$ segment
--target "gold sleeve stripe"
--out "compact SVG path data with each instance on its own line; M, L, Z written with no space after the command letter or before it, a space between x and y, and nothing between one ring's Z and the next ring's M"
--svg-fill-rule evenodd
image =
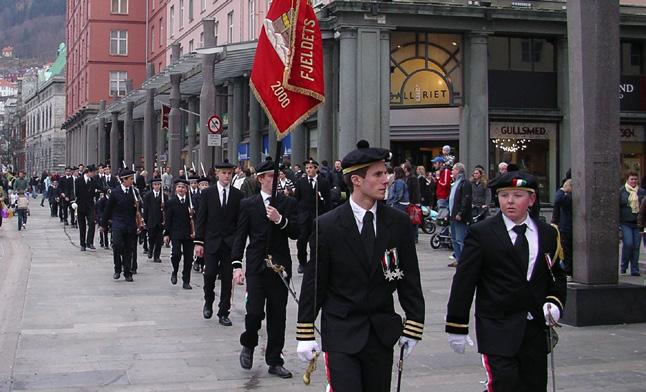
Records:
M421 333L423 332L423 328L419 328L411 326L406 326L405 325L404 330L407 330Z
M546 299L552 299L557 302L559 306L560 306L562 310L563 309L563 305L559 299L557 297L553 296L547 296Z
M468 324L463 324L453 323L447 322L446 325L451 327L464 328L468 328Z
M202 245L205 243L202 241L194 240L194 244L198 245Z
M305 329L297 328L297 333L314 333L314 329L308 328L309 329Z
M406 335L417 338L421 339L422 338L422 334L413 333L406 331L404 331L404 335Z
M313 334L297 334L297 339L314 339L315 337L315 335Z
M297 327L300 328L314 328L314 323L297 323Z
M410 324L414 326L416 326L422 328L424 327L424 324L416 322L411 320L408 320L404 323L406 324Z

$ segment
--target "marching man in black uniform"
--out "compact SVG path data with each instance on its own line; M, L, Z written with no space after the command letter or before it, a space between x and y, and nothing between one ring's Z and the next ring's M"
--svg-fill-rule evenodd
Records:
M73 198L71 198L73 188L72 181L73 183L73 178L71 174L71 168L66 166L65 171L65 175L60 178L59 183L60 194L59 207L60 208L59 215L60 221L64 223L65 226L69 225L68 220L69 206Z
M357 149L348 153L342 162L344 181L351 193L349 201L318 218L318 235L314 232L310 241L311 257L305 268L299 301L297 333L299 359L306 362L312 360L314 353L320 351L315 335L314 321L322 308L321 337L330 388L336 392L369 392L390 391L393 356L393 347L397 341L404 349L404 357L409 355L423 334L425 306L420 280L417 255L410 231L410 220L407 215L382 203L388 183L385 161L389 158L389 151L381 148L370 148L366 141L359 141ZM395 290L406 317L406 322L394 311L393 299Z
M267 342L264 359L269 367L269 373L282 378L292 378L292 373L283 367L284 361L281 354L285 338L286 309L288 292L279 275L267 266L266 260L268 252L272 257L273 264L283 267L288 281L291 277L291 259L288 238L294 239L298 238L297 207L294 199L278 193L275 200L271 201L271 195L274 167L275 163L267 159L256 168L258 181L261 187L260 193L242 200L235 239L231 254L234 282L242 284L246 275L247 287L247 297L245 321L245 329L240 338L242 349L240 356L241 368L248 369L252 368L254 348L258 345L258 331L265 316L265 302L267 319ZM249 240L246 253L246 274L242 270L242 259L247 236ZM271 230L271 240L268 245L267 236Z
M165 228L164 239L165 243L171 242L172 246L171 251L171 262L173 267L173 271L171 275L171 282L173 285L177 284L177 276L180 260L183 259L182 281L184 289L192 289L190 284L191 268L193 257L193 229L189 196L187 195L189 184L187 180L180 178L175 181L175 196L171 198L165 206Z
M243 198L242 192L230 185L235 165L226 162L215 165L218 181L216 186L202 190L200 196L200 207L197 214L195 244L195 253L197 257L206 259L203 273L204 279L204 297L203 318L211 319L213 313L214 291L216 279L219 275L221 281L220 300L217 313L220 325L232 326L229 316L231 302L232 282L231 251L235 237L240 207L240 203Z
M331 200L330 195L331 187L328 181L324 177L317 174L318 166L318 162L311 158L303 163L306 170L306 175L297 180L295 184L295 197L298 203L300 234L297 242L298 258L299 265L298 272L302 274L304 266L307 262L307 246L312 230L312 224L315 219L326 212L331 209Z
M148 259L152 259L155 263L162 263L160 259L164 228L163 225L164 204L168 201L168 195L162 194L161 185L161 178L157 177L151 179L151 189L144 197L144 212L143 216L148 232Z
M198 182L198 199L202 199L206 189L208 189L210 185L210 180L206 177L199 177ZM204 267L205 265L205 261L203 256L199 256L196 251L196 256L193 265L193 270L196 272L203 272ZM197 209L195 213L196 218L199 214L199 209ZM236 218L234 222L237 222L237 216ZM199 206L199 200L198 202L198 208Z
M119 279L122 270L126 281L132 282L133 266L132 267L133 256L133 252L137 238L136 204L133 186L134 178L134 171L124 168L120 174L121 184L113 189L107 202L102 220L102 230L108 230L108 226L111 221L113 248L114 271L113 279Z
M76 200L77 206L76 210L78 214L78 221L81 251L86 251L86 248L95 249L94 245L95 225L95 198L97 194L97 183L94 177L96 169L94 165L89 165L85 170L83 175L75 179Z
M536 179L531 175L517 171L504 174L493 181L490 186L497 194L501 212L496 216L473 225L468 230L461 259L453 279L446 319L446 331L449 335L449 345L458 353L464 353L466 344L474 345L468 336L469 315L473 296L476 290L476 334L478 347L487 376L487 391L531 392L546 391L547 383L547 354L551 348L547 342L547 325L555 324L561 316L566 296L566 277L555 258L559 252L556 229L530 216L529 211L536 201Z

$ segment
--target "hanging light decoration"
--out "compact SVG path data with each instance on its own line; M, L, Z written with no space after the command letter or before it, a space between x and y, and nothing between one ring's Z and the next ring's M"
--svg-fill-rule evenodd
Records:
M495 139L492 139L492 141L497 148L502 150L506 152L510 152L513 153L518 151L522 151L526 149L531 140L529 139L508 139L499 138Z

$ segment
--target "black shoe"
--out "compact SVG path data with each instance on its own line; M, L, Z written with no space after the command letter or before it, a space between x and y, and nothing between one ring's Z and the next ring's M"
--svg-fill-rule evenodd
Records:
M153 258L153 254L150 252L149 251L147 255L148 259L152 259Z
M184 288L182 289L191 290L192 288L192 287L188 282L184 282L182 286Z
M80 250L82 251L86 251L86 247L82 246L81 246Z
M64 226L68 226L70 224L68 222L64 222Z
M93 245L88 245L87 248L94 250L96 250L95 246Z
M640 272L631 272L631 276L640 276Z
M224 326L232 326L232 322L231 321L227 316L219 316L219 324L223 325Z
M177 284L177 277L176 273L172 273L171 278L171 282L174 286L175 285Z
M125 275L125 280L128 282L133 282L133 277L130 275L126 276Z
M281 365L275 365L269 367L268 372L270 374L272 374L284 379L288 378L292 378L292 373L286 369Z
M118 280L120 278L120 274L119 272L115 272L113 275L113 279Z
M213 314L212 305L208 305L206 302L203 307L203 316L205 319L209 319L211 318Z
M239 356L240 362L241 367L244 369L251 369L252 365L253 365L253 354L254 350L252 348L248 348L244 346L243 346Z
M153 262L157 263L161 263L162 262L161 259L154 259Z
M300 263L297 270L297 271L299 274L303 274L304 270L303 266Z

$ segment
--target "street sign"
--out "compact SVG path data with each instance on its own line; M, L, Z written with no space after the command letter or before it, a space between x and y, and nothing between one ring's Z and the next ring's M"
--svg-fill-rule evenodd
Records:
M208 119L207 126L210 134L220 134L222 130L222 121L221 117L217 115L213 115Z
M222 145L221 139L223 135L219 134L209 133L207 136L207 146L214 147L218 147Z

